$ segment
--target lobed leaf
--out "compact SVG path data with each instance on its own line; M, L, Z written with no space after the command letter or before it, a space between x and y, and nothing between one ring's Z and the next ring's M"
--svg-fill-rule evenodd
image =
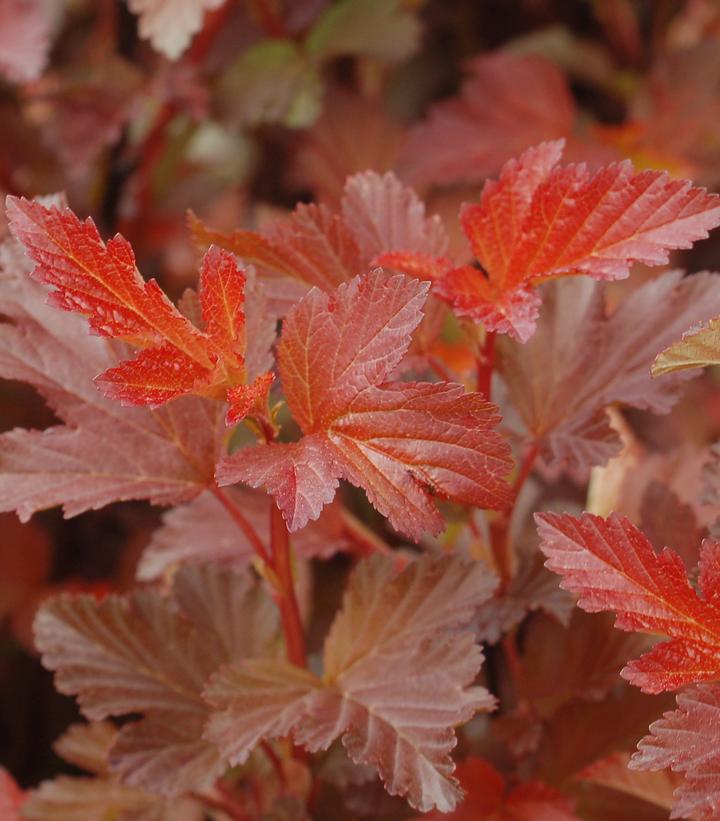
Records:
M212 677L205 694L216 709L206 731L233 763L243 761L260 738L291 734L310 751L328 748L339 736L353 762L377 768L390 794L406 796L411 805L424 811L436 806L443 811L451 810L460 798L449 753L455 743L453 727L468 720L476 710L493 708L494 700L483 688L471 686L482 662L482 654L470 633L457 631L469 622L475 609L491 595L496 580L479 565L469 566L453 558L436 560L426 557L412 563L397 576L393 560L378 556L359 565L350 579L342 607L325 641L323 679L281 662L248 661L226 667Z
M523 435L539 446L543 465L551 476L566 471L578 481L585 481L591 466L604 464L620 450L618 434L611 427L604 409L614 402L665 414L673 405L686 374L655 381L650 378L649 369L658 348L675 338L687 325L711 317L720 310L720 295L716 275L705 272L685 277L679 271L667 272L641 286L620 302L611 314L606 310L604 285L585 279L575 278L542 286L543 310L534 337L524 345L507 339L499 340L499 369L508 388L510 402L524 424Z
M494 429L499 420L494 407L478 394L466 394L460 385L384 382L409 348L411 333L419 323L428 285L417 280L377 270L341 286L331 295L313 289L286 317L278 353L280 372L288 404L305 436L299 442L243 449L219 463L217 477L221 485L241 481L256 487L263 485L277 500L290 530L299 530L333 498L339 477L365 489L373 505L399 530L417 540L425 529L438 533L443 524L426 488L445 498L484 507L502 507L510 498L505 476L510 467L508 446Z
M584 165L557 166L563 145L561 141L540 144L505 164L498 180L485 182L479 203L462 206L461 223L482 272L467 266L450 270L436 285L436 292L461 314L482 321L489 330L510 334L525 343L533 333L538 309L528 289L541 281L563 275L588 274L596 279L611 280L626 277L633 262L655 265L667 262L670 249L688 248L720 222L720 199L686 181L669 179L666 173L651 171L635 172L630 162L614 163L591 174Z
M27 262L12 242L0 250L1 311L10 321L0 324L0 377L25 381L37 389L63 423L42 431L16 429L2 434L0 453L0 508L17 511L22 520L28 519L35 511L62 504L67 517L120 500L148 499L157 504L173 504L191 499L213 482L213 471L220 444L222 405L190 396L158 411L121 407L99 393L92 383L92 377L116 363L117 355L107 344L87 334L87 324L78 317L56 311L44 305L45 291L27 278Z
M429 185L480 184L499 170L504 163L534 144L569 136L575 117L575 105L564 75L553 62L538 55L518 54L500 50L469 61L466 66L467 76L462 85L459 96L433 105L424 121L412 127L409 138L401 153L400 168L413 185L424 186Z
M348 177L345 182L339 214L324 205L298 205L288 219L274 221L261 232L238 230L226 235L209 229L193 214L189 214L189 226L196 242L201 247L216 244L259 266L274 277L285 277L328 291L364 272L368 266L386 258L398 263L392 252L402 250L402 260L416 255L427 264L446 251L448 239L440 217L426 217L424 204L390 172L383 175L369 171Z
M650 733L639 742L637 751L627 765L634 770L661 770L668 768L685 775L685 781L674 793L675 800L671 818L691 817L708 821L716 817L720 803L720 732L720 686L709 684L700 684L686 688L677 697L678 709L665 714L650 726Z
M162 0L128 0L128 5L131 11L139 16L139 33L141 38L149 40L155 50L172 60L177 60L189 44L193 36L201 29L205 12L221 7L223 0Z
M543 513L536 514L542 550L548 558L547 567L563 576L562 587L579 594L578 605L589 612L616 610L616 625L619 629L657 634L670 638L622 669L622 675L645 692L656 693L693 682L720 679L720 611L714 598L716 566L720 558L720 546L708 540L704 543L700 566L702 579L714 580L701 587L702 598L690 585L685 567L680 557L667 547L657 555L642 533L624 517L613 515L606 520L587 513L578 518L567 515Z
M36 264L33 277L51 287L50 302L57 307L87 315L91 330L102 336L121 339L141 349L137 356L103 372L95 381L108 396L127 404L158 406L187 393L219 398L226 394L230 402L229 420L238 421L253 407L254 400L268 397L257 387L244 392L236 389L248 382L244 358L246 347L244 300L245 273L239 270L231 254L216 247L209 248L203 260L200 276L200 300L206 331L199 331L167 297L154 280L145 282L136 267L134 255L129 243L119 235L104 244L92 220L81 221L69 210L9 197L7 209L12 230Z
M421 254L440 256L447 252L448 238L441 220L437 215L427 218L424 204L412 189L403 185L391 171L381 175L371 170L351 176L346 182L341 206L344 222L355 238L363 254L368 261L383 253L402 249Z
M165 598L156 590L141 590L127 597L112 596L99 603L87 596L60 596L45 603L39 610L35 624L36 644L45 666L55 672L58 691L76 696L83 714L93 719L139 713L144 715L141 721L125 724L109 751L110 767L126 784L171 797L211 783L222 771L224 765L215 746L201 737L209 711L200 694L211 674L224 663L250 656L273 656L278 629L277 614L266 594L244 576L210 567L184 567L175 576L172 599Z

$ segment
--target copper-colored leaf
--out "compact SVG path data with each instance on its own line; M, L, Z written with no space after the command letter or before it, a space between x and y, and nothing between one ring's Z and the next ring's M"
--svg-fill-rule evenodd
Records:
M390 794L404 795L413 806L424 811L436 806L445 812L453 808L460 797L449 753L455 743L453 727L468 720L476 710L493 708L494 700L483 688L470 686L482 662L482 654L470 633L457 631L469 622L475 609L491 594L495 581L481 565L467 565L453 558L436 560L426 557L410 564L397 576L392 560L378 556L362 563L352 575L342 607L325 642L323 679L318 679L283 662L245 662L224 668L212 678L205 695L217 709L208 726L208 733L233 761L242 761L260 737L289 734L312 751L326 748L340 736L350 757L355 763L376 766Z
M679 777L668 771L651 774L628 768L630 757L629 753L619 752L593 763L578 774L578 779L619 791L636 797L669 811L673 803L673 792L678 785Z
M218 480L224 484L241 481L256 487L263 484L276 499L291 530L299 530L333 498L338 477L364 488L374 506L390 519L393 526L417 540L424 530L439 532L443 524L426 488L445 498L482 507L504 507L510 495L504 478L510 466L508 446L494 429L498 421L494 407L479 394L464 392L461 386L448 383L412 383L384 382L407 350L412 332L419 322L428 285L412 279L378 270L339 287L331 296L314 289L291 311L284 323L279 352L280 371L287 402L306 437L291 445L278 444L241 450L218 465Z
M557 166L562 150L562 141L538 145L505 165L498 181L486 182L478 204L466 204L461 211L462 227L484 272L466 266L449 271L436 287L437 293L452 304L457 312L483 322L489 330L508 333L525 343L534 331L537 308L531 287L544 280L562 275L588 274L597 279L609 280L627 277L632 262L656 265L668 262L669 249L688 248L720 222L720 199L686 181L669 179L667 174L654 171L635 172L630 162L612 164L592 174L583 165Z
M685 774L685 782L676 790L672 818L691 817L708 821L717 817L720 798L720 686L708 684L700 684L686 689L677 696L678 709L666 713L650 726L650 734L641 740L628 766L638 770L660 770L670 767L673 771Z
M42 431L16 429L3 434L0 461L0 509L17 511L24 520L40 509L62 504L68 516L124 499L148 499L159 504L176 503L191 499L212 483L221 426L222 405L190 396L158 411L122 407L101 395L92 383L93 376L118 362L116 354L105 342L88 335L86 323L79 318L45 306L46 292L27 278L27 265L13 243L4 245L0 254L0 310L11 321L0 324L0 377L22 380L36 387L63 423Z
M613 610L617 613L616 624L619 629L657 634L670 638L623 668L622 675L649 694L677 688L685 684L720 678L720 609L717 598L717 565L720 560L720 545L707 539L704 543L700 563L701 596L690 585L685 567L680 557L667 547L658 555L643 534L625 518L615 515L605 519L585 513L580 517L545 513L536 515L543 551L548 558L547 567L563 576L563 588L579 594L578 605L590 612Z
M717 276L706 272L686 277L676 271L662 274L629 294L610 314L606 308L604 286L581 277L542 286L543 308L535 335L524 346L507 339L500 340L500 370L509 389L509 399L525 426L524 436L539 445L544 466L554 475L566 471L579 481L585 481L591 466L603 464L620 450L620 438L610 426L604 408L614 402L665 414L675 402L685 374L653 381L648 372L658 348L675 338L686 325L708 318L720 310L720 290Z
M277 614L265 592L249 577L209 567L182 568L176 576L171 600L152 590L139 591L125 598L112 596L99 603L89 596L60 596L42 605L35 622L36 643L46 667L56 672L56 685L61 692L76 696L84 715L94 719L140 712L145 717L139 722L125 724L109 753L110 766L129 785L172 796L205 786L223 771L223 762L216 747L201 736L209 711L200 694L211 673L224 663L249 656L273 655L277 630Z

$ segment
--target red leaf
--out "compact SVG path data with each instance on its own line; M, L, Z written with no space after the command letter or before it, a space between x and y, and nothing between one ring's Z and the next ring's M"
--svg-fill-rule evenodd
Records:
M396 576L394 561L378 556L359 565L350 580L342 606L325 641L323 680L283 662L244 662L225 667L212 677L204 695L217 709L208 726L208 736L216 741L232 764L243 760L261 737L291 734L310 751L325 749L339 736L354 763L376 766L391 795L405 795L412 806L424 811L436 806L444 812L452 809L460 796L449 753L455 743L453 727L468 720L476 710L493 708L494 700L483 688L472 686L483 657L471 634L457 630L469 622L475 609L491 595L495 581L480 564L469 565L450 557L438 561L424 556Z
M107 395L126 404L158 406L187 393L217 398L246 382L245 359L246 344L244 302L245 277L229 253L213 246L206 254L201 267L200 298L206 330L201 332L173 305L154 280L145 282L137 269L131 247L120 234L104 244L92 220L80 221L69 209L47 208L39 203L9 197L8 214L12 229L36 264L34 278L52 287L51 302L57 307L87 315L91 329L102 336L122 339L143 350L134 358L104 372L96 381ZM235 390L236 408L231 411L231 420L241 418L242 404ZM265 395L256 389L253 396L259 399Z
M615 515L605 520L587 513L580 517L544 513L536 514L542 550L548 558L547 567L563 576L562 587L580 595L578 605L589 612L615 610L617 628L663 635L672 640L657 645L648 653L629 663L621 672L624 678L649 693L657 693L694 682L720 678L720 609L713 600L700 597L690 585L684 565L679 556L667 547L657 555L642 533L625 518ZM706 542L701 557L701 573L707 578L715 578L720 551L716 543Z
M459 385L384 382L408 349L412 331L419 322L427 288L422 282L377 271L339 287L332 296L313 290L286 317L279 352L280 372L288 405L306 437L291 445L280 444L244 449L220 463L217 474L221 484L243 481L255 487L263 485L275 496L291 530L300 529L332 499L339 477L364 488L372 502L399 529L417 540L425 529L438 533L443 523L425 487L445 498L482 507L502 507L510 497L504 478L510 465L508 447L494 429L498 421L494 407L477 394L466 394Z
M461 786L467 793L457 809L447 814L435 811L421 817L430 821L478 821L482 819L486 821L574 821L579 817L573 812L574 801L541 781L527 781L514 788L509 788L502 774L486 760L472 757L458 764L456 774Z
M160 505L190 500L212 483L222 424L222 405L190 396L156 412L141 408L124 408L104 397L92 383L93 376L116 363L117 358L105 342L88 335L86 323L78 317L53 310L44 304L46 292L26 276L27 264L14 244L3 246L0 258L0 311L11 321L0 324L0 377L28 382L36 388L63 423L42 431L15 429L0 436L0 510L16 510L22 519L28 519L35 511L62 504L68 516L124 499L148 499Z
M434 105L425 121L414 127L401 159L401 168L413 185L479 184L496 172L507 160L540 141L566 137L571 133L575 116L575 106L564 76L554 63L538 55L522 55L500 51L476 58L467 64L468 75L458 97Z
M462 227L485 274L468 267L452 270L436 286L437 293L453 305L458 313L483 321L489 330L507 332L524 343L533 332L536 314L529 288L546 279L582 273L608 280L626 277L633 262L655 265L667 262L669 249L686 248L720 222L720 199L682 180L670 180L666 174L650 170L636 173L629 162L615 163L592 174L582 165L557 167L563 142L554 142L528 149L520 158L506 162L498 181L487 181L478 204L464 206L461 212Z
M100 335L121 338L142 346L168 342L193 360L205 365L210 365L201 335L170 302L154 280L144 281L136 268L134 255L128 242L119 235L104 244L92 220L80 221L70 209L47 208L38 202L9 197L7 203L8 218L14 234L23 244L36 265L33 278L53 287L52 304L65 310L87 314L91 329Z
M189 215L188 222L195 241L200 245L216 244L252 263L275 274L287 277L328 290L359 273L363 267L356 241L339 216L325 206L299 204L289 218L275 221L260 233L238 229L229 235L209 230L193 213Z
M545 285L539 290L543 297L543 309L535 335L524 346L505 338L499 340L499 367L509 391L509 400L524 425L528 444L539 444L543 465L552 477L565 470L578 481L585 481L591 466L604 464L621 449L618 434L610 427L604 409L615 402L664 414L674 405L684 378L680 375L655 381L650 376L650 367L657 351L690 325L720 313L720 281L716 274L702 273L684 278L678 271L664 273L633 291L610 313L606 307L605 285L580 277Z
M217 244L276 275L287 277L329 291L363 272L369 264L380 264L381 259L404 270L428 268L433 271L451 268L450 262L438 256L445 253L448 242L445 230L438 216L426 218L424 205L413 191L405 186L390 172L382 176L369 171L347 178L339 215L323 205L299 205L288 219L276 221L260 232L237 230L228 235L207 229L192 213L189 217L189 227L199 245ZM399 256L391 253L401 249Z
M324 505L331 503L338 485L338 478L331 448L322 436L310 435L293 444L274 444L243 449L237 453L220 461L216 471L216 479L221 486L241 481L253 487L264 487L275 499L291 532L300 530L311 520L317 519Z
M668 767L685 775L685 782L675 792L672 818L691 817L707 821L716 818L720 802L720 689L717 685L701 684L686 689L677 696L678 709L664 714L662 718L650 725L650 734L639 742L638 747L629 764L631 768L639 770L660 770Z
M124 725L110 752L111 769L129 785L172 796L209 785L224 769L217 749L201 737L209 711L199 695L211 673L224 663L245 657L274 655L278 625L277 613L266 593L249 577L209 567L182 568L174 578L172 600L153 590L139 591L128 597L111 596L99 603L90 596L60 596L42 605L35 622L36 645L47 668L56 671L56 686L61 692L77 696L83 714L94 719L142 712L143 720Z

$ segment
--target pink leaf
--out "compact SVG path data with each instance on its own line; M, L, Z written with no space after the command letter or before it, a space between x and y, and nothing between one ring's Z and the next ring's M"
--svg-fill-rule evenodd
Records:
M109 754L110 767L129 785L172 796L209 785L225 768L216 747L201 736L209 712L200 695L209 677L221 664L251 656L273 656L278 628L277 613L265 591L247 577L209 567L180 569L174 580L172 599L152 590L139 591L127 597L112 596L100 603L88 596L60 596L42 605L35 622L36 643L46 667L56 672L56 687L63 693L77 696L83 714L93 719L142 713L142 720L124 725Z
M536 143L568 136L572 132L575 116L575 106L564 76L554 63L538 55L521 55L499 51L476 59L467 64L468 75L457 98L443 101L432 107L426 120L412 128L410 139L402 154L401 167L412 183L418 186L480 183L500 169L504 162Z
M685 782L676 790L672 818L692 817L706 821L716 818L720 803L720 687L708 683L687 688L677 696L678 710L667 712L650 726L650 734L641 740L629 764L631 768L639 770L661 770L668 767L685 775Z
M37 80L45 68L48 56L52 23L50 7L44 0L5 0L0 6L0 72L11 82L22 83Z
M63 423L43 431L14 430L3 434L0 461L2 510L15 510L25 520L35 511L62 504L68 516L120 500L146 498L158 504L178 503L193 498L212 482L216 453L219 448L222 405L188 396L159 411L121 407L99 393L92 383L92 376L116 364L117 358L105 342L88 335L86 322L45 306L45 291L27 278L27 262L7 244L0 262L1 310L12 321L0 324L0 377L23 380L36 387Z
M470 686L482 662L482 654L469 633L457 630L469 622L475 609L491 594L495 581L479 564L469 566L453 558L433 560L425 556L396 576L393 562L383 556L361 563L350 579L343 605L325 642L323 680L280 662L268 663L246 662L226 667L212 678L205 695L217 710L208 726L208 733L232 761L242 761L261 737L291 734L310 750L326 749L339 736L353 762L377 768L390 794L404 795L417 809L452 809L460 797L449 753L455 743L453 727L469 719L476 710L493 708L495 700L481 687Z
M509 390L509 400L523 422L527 438L540 446L543 463L553 475L565 470L579 481L585 481L590 467L603 464L620 449L619 436L609 427L604 408L614 402L664 414L673 406L685 376L679 375L658 380L650 379L650 366L658 350L691 324L720 312L720 291L716 274L702 273L686 277L677 271L665 273L636 289L610 313L606 310L604 286L585 279L575 278L542 286L543 308L535 335L524 345L505 339L500 340L500 370Z
M149 40L155 49L172 60L176 60L188 46L193 36L201 29L205 12L220 7L225 0L127 0L130 10L139 16L139 32L141 37Z
M341 286L330 296L314 289L287 315L279 348L280 372L288 404L306 437L293 445L277 444L244 449L219 463L217 477L222 484L241 481L256 487L263 485L275 496L291 530L297 530L319 515L322 506L332 499L340 476L365 489L372 503L400 530L417 540L425 529L438 533L443 524L426 488L445 498L486 507L502 507L510 498L505 476L510 466L508 447L494 429L499 420L494 407L478 394L466 394L458 384L384 383L407 351L411 334L420 321L427 285L411 278L375 271Z
M714 602L701 599L689 583L685 567L679 556L667 547L658 555L642 533L625 518L615 515L606 520L587 513L580 517L544 513L536 514L542 550L548 558L547 567L563 576L562 587L580 595L578 605L589 612L612 610L617 612L616 625L620 629L658 634L672 639L654 647L651 651L625 667L621 674L645 692L656 693L692 682L718 678L720 674L720 611ZM705 574L715 574L718 550L705 551L702 561Z

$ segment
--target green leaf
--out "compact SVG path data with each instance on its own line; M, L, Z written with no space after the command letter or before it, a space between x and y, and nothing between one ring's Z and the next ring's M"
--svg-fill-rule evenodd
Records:
M401 0L342 0L325 11L305 41L308 53L322 60L338 56L361 55L391 62L399 62L410 56L418 46L421 30L416 16L402 6Z
M222 91L235 112L239 111L243 125L254 126L264 123L279 123L291 128L303 128L312 125L320 114L323 85L316 66L309 60L298 45L289 40L275 39L262 42L248 49L227 73L222 84Z

